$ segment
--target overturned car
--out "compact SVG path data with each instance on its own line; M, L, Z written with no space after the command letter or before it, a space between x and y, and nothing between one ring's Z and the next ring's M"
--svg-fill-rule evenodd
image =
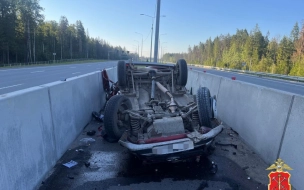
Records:
M117 141L133 153L143 159L150 161L164 161L175 162L202 155L206 152L214 139L222 130L222 125L212 127L212 120L216 115L216 101L215 97L211 97L208 88L203 87L199 88L195 96L188 92L185 86L188 78L188 70L186 61L183 59L179 59L176 64L165 64L142 62L135 63L131 62L119 61L117 65L117 73L119 92L114 96L109 99L106 105L104 115L104 123L106 132L109 137Z

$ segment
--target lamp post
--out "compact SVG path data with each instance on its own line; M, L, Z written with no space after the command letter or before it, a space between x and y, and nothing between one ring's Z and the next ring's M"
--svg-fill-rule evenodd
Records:
M154 62L157 62L158 54L158 44L159 38L158 40L159 36L159 30L160 14L160 8L161 0L157 0L157 4L156 19L156 26L155 35L154 56Z
M139 41L135 40L133 41L136 41L138 44L138 57L139 55Z
M164 43L168 43L166 42L162 42L161 45L160 55L160 59L158 60L162 60L162 56L164 55L162 55L163 45Z
M138 50L137 47L138 49L137 45L135 45L131 46L135 49L135 56L138 52ZM136 58L137 60L137 57Z
M160 37L158 43L159 44L158 49L158 55L159 55L160 47L161 46L160 41ZM162 33L164 34L160 34L159 36L166 35L168 34L166 33ZM157 59L161 60L158 58L161 56L158 56Z
M152 22L151 33L151 39L150 54L150 62L152 62L152 47L153 33L153 26L154 18L156 18L149 15L144 14L140 14L140 15L145 16L152 18Z
M164 63L164 57L166 51L167 53L167 47L162 47L162 63Z
M136 32L134 33L138 34L142 36L142 40L141 51L141 56L142 58L142 54L143 44L143 34Z

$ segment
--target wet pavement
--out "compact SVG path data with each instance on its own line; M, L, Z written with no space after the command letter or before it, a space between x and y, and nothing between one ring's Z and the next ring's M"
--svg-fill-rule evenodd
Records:
M268 178L268 174L265 170L268 166L248 147L239 139L238 135L229 128L226 127L222 133L217 137L214 143L215 148L213 154L207 158L202 157L198 160L179 163L168 163L146 164L137 159L117 143L110 143L101 137L102 123L96 121L92 121L77 138L70 148L57 163L46 180L43 181L40 190L66 189L77 190L143 190L157 189L158 190L166 189L183 190L202 190L220 190L267 189ZM97 141L91 144L81 144L80 140L84 138L92 138L85 133L91 130L97 130L96 134L91 137ZM61 165L72 160L77 161L77 165L70 168ZM217 167L217 172L213 174L215 166L210 164L213 161Z

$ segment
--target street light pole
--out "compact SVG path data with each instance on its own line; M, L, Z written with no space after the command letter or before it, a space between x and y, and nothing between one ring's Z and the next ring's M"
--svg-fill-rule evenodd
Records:
M159 29L160 13L160 8L161 0L157 0L157 7L156 22L155 38L154 55L154 62L157 62L158 53L158 49L159 33Z
M151 35L151 40L150 53L150 62L152 62L152 46L153 32L153 20L152 18L152 22Z
M139 41L135 40L133 41L136 41L138 44L138 58L139 56Z
M160 34L159 36L166 35L168 34L166 33L162 33L164 34ZM158 54L161 54L159 53L160 49L160 46L159 44L158 50ZM157 59L160 60L159 56L158 55ZM158 43L160 44L160 37ZM165 43L167 43L166 41Z
M141 52L141 56L142 58L142 54L143 44L143 34L136 32L135 33L142 35L142 39Z
M168 42L162 42L160 47L161 47L160 51L160 55L159 60L163 60L162 59L162 54L163 44ZM160 61L160 62L161 62L162 61Z
M150 53L150 62L152 62L152 48L153 34L153 26L154 18L156 18L145 14L139 14L145 16L152 18L152 23L151 34L151 38Z

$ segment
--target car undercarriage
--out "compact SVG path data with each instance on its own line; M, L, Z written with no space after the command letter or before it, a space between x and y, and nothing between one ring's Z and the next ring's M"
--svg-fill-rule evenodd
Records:
M188 73L187 62L181 58L176 64L162 64L142 62L136 63L131 62L119 61L117 65L117 73L119 90L117 94L109 99L105 108L105 116L104 123L107 134L129 150L134 154L147 159L165 161L180 161L186 158L201 155L205 153L215 137L222 131L222 125L212 128L212 119L216 117L216 97L211 97L208 88L202 87L199 88L196 95L192 95L186 88Z

